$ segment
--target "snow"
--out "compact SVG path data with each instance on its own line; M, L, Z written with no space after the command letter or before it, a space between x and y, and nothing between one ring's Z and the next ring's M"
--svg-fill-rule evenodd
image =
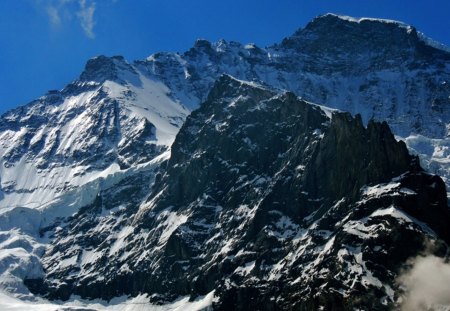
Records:
M250 261L252 262L248 262L243 266L241 266L235 269L234 273L240 274L242 275L246 275L250 274L250 272L254 269L255 265L255 261Z
M55 159L63 159L74 156L79 152L86 152L91 149L107 148L113 153L118 146L129 141L142 130L146 120L156 127L153 144L167 147L171 145L186 116L191 112L170 96L171 91L162 83L140 73L136 75L124 71L120 73L130 81L124 85L111 81L106 81L101 85L97 85L92 89L65 97L62 103L55 105L47 104L39 114L49 118L48 122L37 127L35 134L25 125L16 131L8 130L0 132L0 174L1 188L10 190L1 192L0 203L0 211L17 207L41 208L60 200L70 192L91 182L121 171L118 163L112 163L105 168L91 169L90 164L54 163L48 161ZM31 133L30 146L38 147L42 143L43 147L35 157L31 159L29 154L23 153L17 163L6 165L5 156L22 148L26 136ZM109 140L109 134L102 138L95 134L99 125L109 131L119 130L122 137L119 143ZM121 108L119 115L110 115L109 109L114 101L118 102ZM18 116L24 121L31 118L32 110L26 116ZM97 100L107 92L106 99ZM109 151L101 151L107 155ZM44 167L48 162L50 167ZM44 168L36 166L41 164ZM73 213L74 209L67 213Z
M30 141L31 146L38 147L42 142L43 146L36 160L24 156L13 165L6 163L5 156L20 148L31 129L24 126L16 130L9 129L0 133L0 236L5 237L0 246L0 285L28 294L20 280L28 273L40 276L41 267L38 259L48 241L38 238L39 228L52 223L56 218L70 216L83 206L92 202L100 191L141 170L149 170L168 157L169 153L154 161L123 170L115 162L100 169L91 168L89 164L56 165L46 169L38 168L33 163L45 164L51 154L62 157L80 150L89 150L103 143L114 153L118 145L124 144L144 128L147 120L155 126L151 143L160 146L169 147L191 108L196 108L206 95L206 91L217 77L216 73L227 72L237 76L240 84L263 88L259 83L244 81L250 79L261 80L274 87L291 90L308 99L323 103L333 108L317 105L330 118L337 109L361 113L365 124L372 117L389 121L400 138L404 138L409 148L420 156L422 164L430 171L441 174L448 185L450 181L450 159L449 126L427 110L430 102L422 75L434 77L433 68L422 71L394 70L381 70L360 76L322 76L306 71L299 71L298 76L288 72L273 70L272 65L291 55L272 47L263 50L261 62L255 66L245 63L239 53L256 55L254 45L232 46L223 41L213 45L227 61L216 66L204 55L194 61L183 55L167 53L167 57L176 60L176 69L167 64L168 79L151 71L140 70L136 64L137 73L121 72L120 76L126 83L107 81L101 85L91 82L83 83L90 86L89 91L65 98L61 104L48 106L47 115L59 117L54 123L37 128ZM88 131L96 121L112 122L112 118L97 120L93 117L104 112L96 108L98 104L108 104L106 99L97 104L94 99L102 92L107 92L108 100L117 102L122 109L117 121L122 123L119 143L107 139L103 141ZM292 260L303 254L312 242L304 236L314 233L315 228L301 229L285 216L280 216L271 234L283 239L296 235L294 242L297 251L290 255ZM189 216L169 211L163 217L159 242L164 244L177 228L185 223ZM378 197L392 190L407 195L415 194L411 189L401 188L399 183L393 182L364 189L363 193L367 198ZM367 239L378 227L367 227L363 221L348 222L347 216L339 225L345 224L344 231ZM132 227L126 226L114 234L115 241L109 252L112 257L123 248L132 232ZM370 217L390 216L405 222L416 221L394 207L373 212ZM254 206L239 206L235 216L242 221L242 228L255 214L258 204ZM411 31L411 27L397 21L339 16L339 18L355 23L374 21L398 25ZM316 255L324 257L333 245L330 231L317 231L329 242L315 249ZM259 175L252 180L242 179L236 187L261 186L271 181L265 177ZM0 309L28 308L22 302L2 296ZM81 257L81 265L96 261L102 253L83 249ZM417 80L417 90L408 95L400 88L393 90L387 86L403 84L415 89L411 82ZM416 134L409 117L417 115L425 128L417 130L430 137ZM199 84L191 83L192 77L188 70L191 65L204 76ZM222 252L226 254L233 249L234 239L222 240ZM447 47L442 46L419 33L419 37L427 44L448 51ZM366 92L357 91L371 81L380 81L378 86ZM73 265L79 259L74 256L61 262L60 265ZM447 125L447 132L443 135L437 123ZM23 121L32 119L32 114L18 116ZM368 277L367 284L377 284L376 280ZM218 124L218 130L223 130L228 124ZM253 141L245 139L250 148L254 148ZM47 308L45 302L32 308ZM136 306L141 306L140 299L131 302ZM228 108L233 109L238 103L232 102ZM148 62L154 62L157 57L149 57ZM153 201L143 207L151 209ZM116 308L129 308L118 303ZM263 102L255 108L264 109ZM48 303L49 309L59 307ZM113 124L106 124L108 129L114 128ZM362 60L368 55L359 55Z
M363 188L362 193L362 195L369 197L379 197L383 194L391 192L394 190L398 189L400 187L400 183L398 182L392 182L390 183L377 185L375 186L367 187Z
M223 245L220 251L219 250L219 254L226 255L232 250L232 246L235 241L233 240L235 239L229 239L225 241L221 244Z
M27 296L29 292L27 288L23 285L22 281L25 277L36 278L43 275L42 265L41 264L39 258L43 253L44 249L44 245L37 240L24 233L17 229L12 229L12 230L0 232L0 288L22 296Z
M130 91L136 96L131 100L123 101L124 108L129 110L134 115L138 117L144 117L152 123L156 128L156 143L167 146L171 145L182 123L181 123L190 112L180 103L169 97L170 91L162 82L154 80L140 73L139 72L140 86L130 85L124 86L112 81L106 81L104 85L108 92L110 98L119 98L123 96L124 92ZM172 124L175 119L179 120L177 125Z
M47 103L38 114L49 117L49 121L41 125L37 124L36 132L32 134L32 128L24 126L17 131L7 130L0 133L0 235L7 237L0 245L0 286L10 292L15 292L29 297L29 292L22 282L24 277L40 277L43 273L40 258L48 241L44 238L39 238L39 229L51 224L57 219L69 216L77 212L79 208L93 202L100 191L117 184L122 180L141 171L152 170L170 156L170 150L146 162L122 170L116 162L96 170L90 167L91 163L52 163L52 159L66 159L80 151L82 152L102 145L114 152L118 145L106 135L104 139L95 134L98 126L107 131L116 128L123 137L120 142L126 142L142 130L146 119L156 127L154 144L168 147L173 141L178 130L189 111L178 102L169 97L169 89L160 82L155 81L141 74L137 76L122 72L128 83L124 85L109 81L100 84L93 84L89 90L63 98L62 102L55 105ZM90 250L82 250L58 262L57 266L61 268L79 265L83 266L97 260L103 253ZM20 159L12 165L6 163L5 155L20 149L23 142L31 132L30 145L38 148L42 143L42 149L32 159L28 153L20 154ZM111 104L97 98L106 92L109 102L121 104L121 113L112 116L108 114ZM120 233L111 250L113 253L122 248L129 231ZM20 115L21 121L30 120L34 110L30 110L26 116ZM121 118L126 119L126 123L120 124ZM131 98L125 94L134 94Z
M390 207L386 209L377 210L369 216L372 217L383 216L388 215L390 216L406 222L413 222L413 220L405 213L401 211L393 206Z
M101 258L103 254L104 253L93 250L83 250L83 253L82 253L80 266L82 267L95 262L100 258Z
M162 233L160 237L159 238L159 245L162 245L167 242L167 241L175 230L180 226L185 223L188 219L188 215L179 214L176 212L167 211L163 211L158 217L159 221L161 222L160 226L161 226Z
M447 52L450 53L450 47L447 46L428 37L423 33L421 32L417 32L419 37L422 41L428 45L433 47Z
M343 226L343 230L348 233L357 236L362 239L368 239L376 237L378 235L377 231L381 228L383 228L383 225L377 224L372 225L368 226L365 225L365 221L357 220L359 221L349 221Z
M376 277L372 273L367 267L366 263L363 259L363 254L360 246L356 247L351 247L344 244L344 247L338 251L338 258L340 262L344 265L344 270L350 272L351 278L347 278L345 273L340 272L338 277L344 277L348 285L352 288L358 283L362 284L365 287L373 286L379 288L383 288L387 296L390 301L394 301L394 290L388 285L384 284ZM352 257L352 259L348 259L348 255Z
M68 311L84 310L109 311L198 311L207 309L212 305L214 297L214 291L204 296L198 298L193 301L189 301L189 297L182 297L172 302L165 305L155 305L150 303L149 299L146 295L142 295L132 298L121 297L113 299L109 302L99 300L89 301L85 301L75 297L66 302L62 303L51 302L41 299L36 299L33 301L24 301L4 293L0 292L0 310L5 311L20 311L24 310L49 311L67 310Z
M450 137L440 138L431 138L417 134L413 134L404 138L400 137L397 138L404 140L408 147L411 153L419 156L421 164L425 169L431 173L440 175L446 184L447 186L447 195L450 199L450 148Z
M391 206L385 209L381 209L377 210L370 215L369 217L389 216L394 218L401 223L407 223L414 224L421 228L422 231L431 236L436 236L435 232L424 223L411 216L399 209L394 206ZM408 228L413 229L412 225Z
M127 170L118 171L114 169L96 172L85 176L79 187L60 195L47 205L27 207L12 207L0 209L0 287L10 292L16 292L28 297L30 294L27 288L23 285L22 280L26 277L39 277L43 275L42 266L40 259L48 242L47 238L40 238L39 229L53 223L59 217L67 217L76 212L79 208L92 202L100 191L108 188L129 176L141 171L152 170L171 155L169 150L146 163L141 164ZM91 251L84 251L81 257L81 265L92 262L102 254ZM59 262L59 267L67 267L77 265L78 261L77 256L72 256ZM126 234L120 235L111 250L115 251L122 247ZM132 227L128 232L132 232Z
M126 238L131 235L134 231L134 228L131 226L124 226L117 235L114 243L111 247L109 251L109 256L113 256L114 255L121 249L126 245Z
M368 21L371 22L376 22L390 24L394 24L398 26L409 29L413 28L411 26L399 21L387 19L373 18L364 17L360 18L357 18L349 16L341 15L337 15L332 13L328 13L324 16L334 16L339 18L340 19L351 22L356 23L360 23Z
M283 215L281 212L274 210L268 212L276 215L277 214L280 216L276 222L274 222L274 226L273 230L268 228L265 230L267 230L267 234L270 235L274 236L278 239L283 240L285 240L294 236L298 233L299 227L300 229L299 225L295 224L290 217Z
M306 101L307 103L320 108L325 114L329 119L331 119L333 114L337 112L342 112L338 109L332 108L325 106L310 102Z

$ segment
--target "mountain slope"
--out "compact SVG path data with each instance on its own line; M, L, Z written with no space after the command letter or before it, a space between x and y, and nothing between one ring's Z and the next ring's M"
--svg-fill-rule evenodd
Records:
M60 92L54 91L27 106L16 109L2 116L1 123L1 174L3 198L0 202L2 208L25 207L40 208L50 203L60 194L73 189L94 179L149 161L166 149L172 142L188 111L178 103L167 97L168 90L161 83L139 74L120 57L112 58L100 57L89 61L79 80L72 83ZM26 170L27 175L19 173Z
M322 307L328 310L351 310L369 305L382 311L396 305L401 293L395 280L406 259L421 252L425 240L437 245L440 252L450 240L450 216L443 180L422 171L416 158L408 154L405 144L395 140L386 123L371 122L365 129L360 118L337 112L330 120L320 108L307 103L288 92L278 93L254 84L223 76L213 87L206 102L189 116L172 146L171 156L163 173L157 177L149 197L137 181L130 182L132 192L104 191L95 203L81 210L60 228L43 258L45 279L29 279L26 283L32 290L53 299L68 299L72 293L87 298L110 298L122 295L150 294L154 301L165 302L182 295L203 296L215 290L215 308L219 310L282 309L316 310Z
M110 187L131 175L144 171L152 172L167 155L168 149L184 119L189 111L168 95L169 91L162 83L135 71L122 57L99 57L89 61L79 80L74 81L61 91L52 91L38 100L3 115L0 120L0 179L1 183L0 198L0 231L6 242L0 248L4 252L5 272L0 283L14 292L23 278L43 273L39 258L48 239L40 233L47 227L55 228L60 221L76 212L82 207L93 202L101 190ZM18 268L13 268L12 262L17 263ZM22 250L19 245L29 245ZM21 293L26 293L27 289L21 289Z

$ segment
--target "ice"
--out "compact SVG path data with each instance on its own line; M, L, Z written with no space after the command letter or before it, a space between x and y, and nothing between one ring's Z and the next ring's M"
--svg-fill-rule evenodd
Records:
M142 74L139 74L141 85L134 85L122 86L116 82L110 81L105 82L105 87L108 91L110 97L115 98L121 97L125 91L130 91L135 94L135 98L131 101L124 102L124 106L137 116L144 117L152 123L156 128L156 133L157 143L168 146L171 145L182 123L174 125L172 120L177 119L181 121L190 113L182 104L169 97L170 91L162 82L154 80Z
M420 39L428 45L433 47L450 53L450 47L447 46L428 37L423 33L422 32L418 32L418 35Z
M63 157L81 150L88 150L102 143L109 147L108 152L114 152L117 147L127 142L145 128L147 121L155 126L150 143L169 148L186 116L204 100L208 89L217 78L217 74L225 72L236 76L242 86L248 85L263 88L257 81L282 89L292 90L298 95L334 108L317 105L330 118L337 109L361 114L365 124L371 118L389 121L398 137L403 137L411 150L420 156L422 165L431 172L441 174L448 185L450 181L450 146L448 138L449 126L446 120L428 110L434 103L426 96L429 77L440 77L431 68L410 70L405 67L364 72L361 76L335 74L326 77L307 70L298 70L298 74L273 68L282 67L284 59L302 59L276 47L260 49L253 44L243 46L222 41L211 45L225 61L215 65L205 52L196 59L190 59L186 54L162 53L171 62L164 63L165 68L156 68L158 56L148 57L145 71L142 65L134 64L135 73L124 70L119 72L120 81L92 82L80 82L78 86L89 86L89 90L69 96L56 105L49 105L44 112L49 116L58 116L53 128L47 125L37 128L30 140L30 146L37 149L43 145L36 163L40 164L40 169L24 155L12 164L6 163L5 156L20 148L32 130L26 126L0 132L0 229L6 237L0 244L0 266L5 268L0 275L0 285L22 290L21 279L28 273L42 274L38 258L48 241L39 238L39 229L54 222L57 218L70 216L82 206L93 202L99 192L142 170L152 169L157 164L168 158L167 154L159 161L137 165L125 170L116 161L100 169L91 167L91 163L45 167L46 160L52 157ZM314 250L322 260L333 245L331 231L317 230L318 222L307 229L301 229L288 217L281 215L270 233L281 239L294 237L294 251L287 257L292 262L306 252L312 242L306 235L319 235L328 242ZM164 213L159 240L163 245L175 231L186 222L189 216L170 211ZM364 220L348 222L349 215L337 224L346 231L363 239L372 237L378 227L366 226ZM387 184L364 188L363 193L367 198L378 197L392 191L405 195L415 195L414 191L400 186L396 181ZM108 140L109 134L104 141L89 132L94 122L104 122L112 129L126 117L117 142ZM101 112L95 104L95 98L105 92L108 98L97 104L104 104L109 100L121 106L121 114L99 120L94 119ZM123 249L128 237L133 233L131 226L125 226L112 235L115 239L108 255L114 256ZM373 213L370 217L390 216L400 221L410 223L416 221L393 206ZM258 208L259 203L249 206L239 206L235 216L244 226L253 218ZM400 22L389 20L337 16L352 23L378 22L397 25L411 32L413 28ZM251 179L242 178L235 187L263 187L272 181L262 175ZM103 253L82 249L81 265L96 261ZM221 251L226 254L233 249L234 239L224 239ZM428 45L448 51L449 49L419 34L419 38ZM243 57L259 53L263 56L255 63L247 63ZM75 264L78 258L72 256L59 263L68 266ZM409 94L400 87L392 89L391 85L408 85L408 89L415 90ZM32 120L33 114L15 116L23 121ZM193 72L202 73L201 81L196 84ZM243 138L250 148L255 149L255 145L249 138ZM367 284L377 284L377 280L367 277ZM217 124L218 130L224 130L229 124ZM151 209L154 202L148 202L142 209ZM227 107L234 110L239 103L235 101ZM355 62L365 59L369 55L361 54ZM35 116L44 115L37 105ZM254 109L265 109L262 101ZM305 168L300 165L296 168L300 173ZM124 64L114 60L118 68ZM421 123L423 128L410 126ZM297 70L296 64L289 64L293 69ZM125 131L132 136L123 136ZM318 138L323 134L317 131Z

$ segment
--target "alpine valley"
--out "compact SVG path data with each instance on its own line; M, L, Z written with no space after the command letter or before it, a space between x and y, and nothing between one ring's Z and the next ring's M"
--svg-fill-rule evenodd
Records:
M449 260L450 230L450 211L447 200L450 183L450 49L430 39L411 26L396 21L329 15L320 16L279 43L266 48L234 42L197 40L191 49L183 53L156 53L145 59L130 63L120 56L90 58L79 78L59 91L54 90L29 104L7 112L0 119L0 310L333 310L450 310L450 300L424 300L416 305L409 300L411 291L401 277L414 269L415 258L435 258L444 264Z

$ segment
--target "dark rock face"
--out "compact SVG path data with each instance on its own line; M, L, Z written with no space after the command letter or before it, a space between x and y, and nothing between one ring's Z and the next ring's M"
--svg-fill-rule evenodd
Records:
M94 298L98 297L109 298L121 295L123 291L109 287L127 288L136 292L137 290L132 287L133 282L141 283L143 279L127 280L122 278L123 271L120 267L114 266L109 257L115 255L117 236L137 211L140 203L147 197L154 179L155 172L158 168L154 166L136 173L109 188L100 192L92 204L84 207L76 214L60 223L54 225L59 228L44 228L40 235L54 234L55 241L48 249L42 260L46 270L48 283L44 286L42 280L26 280L25 284L34 292L47 297L66 300L75 293L87 298ZM133 249L136 245L124 243L121 247L123 251ZM59 280L56 284L52 284L49 280ZM114 278L116 283L111 283L110 278Z
M393 177L411 169L412 160L403 141L397 142L385 122L381 123L370 121L366 129L363 125L359 114L354 119L350 114L336 113L332 119L330 128L326 136L321 142L314 162L308 170L309 174L306 178L310 189L315 189L317 197L323 197L332 201L348 195L354 197L358 195L360 189L363 185L386 182Z
M150 196L133 184L144 184L146 179L126 181L122 191L111 191L70 219L59 231L43 259L47 275L44 280L28 280L30 288L54 299L65 299L72 293L88 298L110 298L123 294L150 293L155 301L164 302L181 295L199 296L215 290L215 310L344 310L364 309L387 310L395 306L399 293L395 279L406 260L420 252L426 239L445 247L450 241L450 216L443 182L440 178L423 172L416 158L409 155L403 142L396 142L386 123L370 122L366 129L359 118L345 113L335 113L331 119L319 108L301 100L288 91L281 93L224 75L215 83L205 103L187 118L172 147L170 158L157 175ZM113 209L115 217L104 217L105 205ZM103 232L107 221L110 232Z
M350 17L342 17L332 14L328 14L314 19L303 28L294 33L292 37L285 38L280 45L285 48L297 50L310 56L319 58L335 53L334 61L337 66L341 65L343 70L364 66L368 69L377 70L390 68L393 64L409 58L424 59L430 60L434 57L449 60L449 54L426 45L419 36L417 31L414 27L393 21L382 21L374 19L365 19L357 20ZM361 58L348 59L348 54L357 55L362 52ZM366 51L378 51L367 58Z
M122 56L107 57L102 55L96 57L89 60L86 65L84 70L80 76L80 82L93 82L102 83L108 80L112 81L116 81L120 80L120 71L127 71L136 74L136 72L131 65L128 64Z

